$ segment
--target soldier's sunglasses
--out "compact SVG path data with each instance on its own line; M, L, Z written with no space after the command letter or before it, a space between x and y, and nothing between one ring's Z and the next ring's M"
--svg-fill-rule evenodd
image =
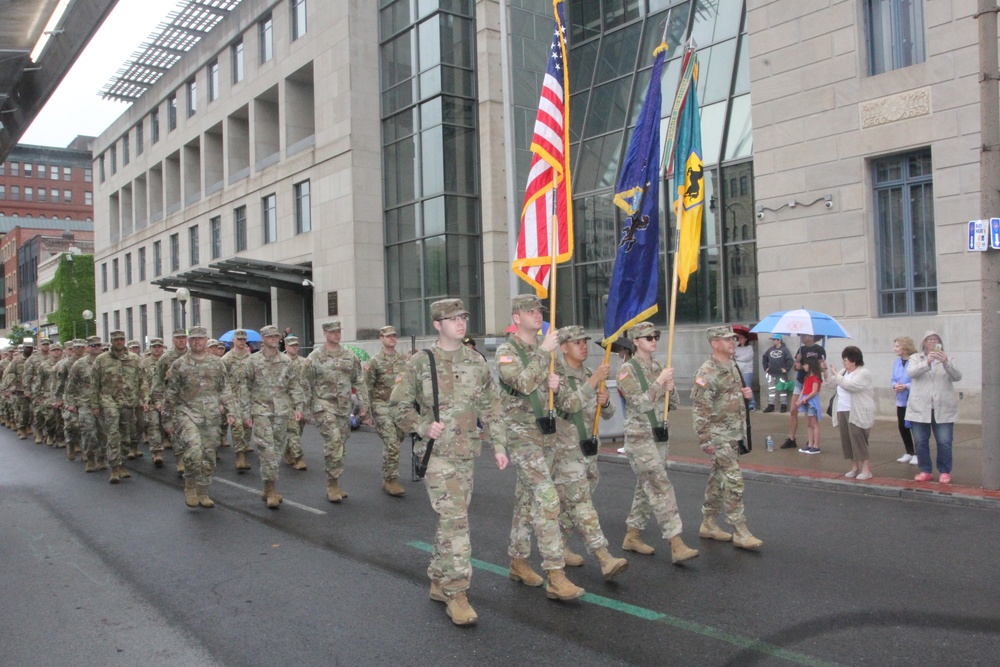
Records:
M661 337L660 334L639 337L649 342L656 341L660 340Z

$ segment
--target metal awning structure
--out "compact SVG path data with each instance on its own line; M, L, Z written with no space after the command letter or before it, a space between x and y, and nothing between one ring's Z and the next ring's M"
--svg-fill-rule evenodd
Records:
M242 258L234 258L213 263L207 268L194 269L177 275L155 280L151 283L167 291L175 291L182 287L187 288L193 297L223 302L235 307L236 296L240 295L267 301L271 296L271 287L295 292L304 296L312 294L312 264L297 265L285 264Z
M180 0L184 4L167 15L167 20L158 26L158 30L149 35L148 39L116 73L100 92L102 98L130 102L139 98L221 21L243 0Z

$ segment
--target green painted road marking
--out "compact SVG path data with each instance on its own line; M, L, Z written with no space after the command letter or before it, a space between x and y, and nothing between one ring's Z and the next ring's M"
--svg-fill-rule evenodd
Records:
M672 616L588 592L580 600L645 620L662 623L683 630L728 643L736 646L779 658L810 667L837 667L838 663L827 661L780 647L699 623ZM476 559L472 559L472 567L506 577L509 569ZM429 553L433 553L433 546L420 541L413 541L406 544L411 547Z

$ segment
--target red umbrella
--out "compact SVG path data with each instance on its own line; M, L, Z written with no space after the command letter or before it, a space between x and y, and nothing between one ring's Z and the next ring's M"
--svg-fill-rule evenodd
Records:
M542 329L541 333L544 335L548 333L550 326L548 322L542 321ZM512 333L516 332L516 325L512 324L505 329L504 333Z
M748 327L740 324L733 324L732 327L734 333L741 335L747 338L748 342L757 341L758 337L757 333L751 332Z

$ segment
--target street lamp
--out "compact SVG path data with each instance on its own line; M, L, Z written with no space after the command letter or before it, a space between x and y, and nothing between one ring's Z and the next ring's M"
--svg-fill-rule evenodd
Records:
M182 287L176 290L176 297L180 303L181 313L181 328L186 331L186 304L190 296L190 291L186 288Z
M91 321L94 317L94 314L90 309L82 311L82 318L86 321L86 326L87 338L91 337L89 331Z

